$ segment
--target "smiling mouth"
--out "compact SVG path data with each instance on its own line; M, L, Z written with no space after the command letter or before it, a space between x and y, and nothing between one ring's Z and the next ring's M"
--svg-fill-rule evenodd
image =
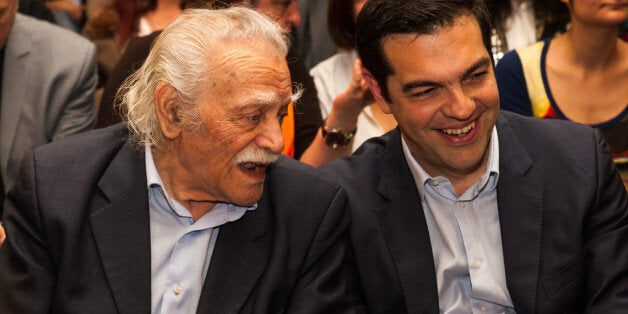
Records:
M454 129L453 128L443 129L439 130L443 133L448 135L459 136L463 136L470 132L471 130L475 128L476 124L475 120L473 122L462 128Z

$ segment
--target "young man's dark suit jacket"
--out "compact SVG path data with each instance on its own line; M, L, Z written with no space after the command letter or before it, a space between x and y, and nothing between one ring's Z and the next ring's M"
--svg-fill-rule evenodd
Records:
M517 313L575 313L587 310L592 313L626 313L628 307L628 203L626 192L610 158L608 148L600 133L588 127L561 121L539 120L502 112L497 123L500 169L497 193L507 285ZM354 156L330 164L325 170L340 181L347 190L352 210L351 242L368 309L373 313L438 313L438 298L434 264L428 231L417 189L402 151L400 133L397 129L380 138L372 139L361 147Z
M151 262L149 216L145 163L141 155L126 138L124 126L120 124L66 139L39 148L25 158L18 181L8 196L8 206L5 210L4 221L8 238L0 252L0 313L149 313L151 309ZM300 313L333 313L346 311L345 279L339 270L344 258L349 220L345 192L319 171L283 156L275 165L269 168L263 195L256 210L247 212L240 220L221 226L218 238L205 281L198 309L198 313L277 313L282 311Z

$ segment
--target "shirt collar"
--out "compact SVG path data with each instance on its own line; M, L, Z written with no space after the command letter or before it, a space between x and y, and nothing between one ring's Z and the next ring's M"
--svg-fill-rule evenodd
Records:
M486 171L479 180L482 181L488 180L488 182L484 189L491 190L495 188L499 177L499 149L498 136L496 127L493 128L489 145L489 153ZM402 148L404 155L412 174L419 192L419 197L423 200L425 192L425 183L429 180L435 179L429 175L413 157L405 140L402 135L401 139L402 141ZM493 180L489 180L489 177L493 177ZM480 187L484 187L483 183Z
M173 198L171 198L165 189L161 178L157 170L153 159L151 146L148 144L145 145L145 160L147 183L147 188L149 191L149 196L151 189L158 189L164 199L174 214L183 217L192 217L191 213L186 208ZM206 222L212 226L209 227L216 227L225 223L234 221L239 219L244 215L246 211L257 209L257 203L250 206L238 206L233 204L221 203L217 203L215 207L197 221L200 222Z
M145 162L147 181L147 187L150 188L153 186L158 186L162 187L163 183L157 171L153 158L152 154L152 150L149 144L145 144Z

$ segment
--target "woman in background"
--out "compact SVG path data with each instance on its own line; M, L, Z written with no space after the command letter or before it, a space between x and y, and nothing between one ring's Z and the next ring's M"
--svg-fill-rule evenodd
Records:
M485 0L492 17L492 22L493 26L490 31L490 47L488 47L493 57L495 64L507 52L513 49L531 44L539 40L553 36L554 34L564 32L569 20L569 12L566 6L562 3L556 0Z
M628 183L626 174L628 158L628 87L628 44L618 37L618 27L628 19L628 2L593 0L560 0L568 5L571 19L571 28L565 33L535 44L517 49L505 55L495 68L502 109L540 118L563 119L589 125L602 131L610 145L613 157L623 173L624 181Z
M134 36L146 36L156 31L162 30L176 18L183 8L180 0L116 0L115 7L120 19L120 25L118 39L118 43L121 47L125 46L129 39Z
M330 0L328 10L328 28L332 39L339 49L338 53L315 66L310 72L315 82L323 118L330 120L330 116L340 115L344 117L342 124L326 126L332 128L354 133L351 152L353 151L369 138L379 136L397 125L392 115L385 115L374 102L371 92L362 78L361 67L355 45L355 23L358 14L366 0Z

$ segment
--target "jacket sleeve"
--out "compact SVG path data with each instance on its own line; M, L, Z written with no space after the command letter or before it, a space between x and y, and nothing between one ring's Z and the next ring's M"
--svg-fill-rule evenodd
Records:
M350 282L352 273L344 262L348 243L349 210L347 206L347 196L343 189L340 189L330 204L311 245L302 269L300 276L290 297L288 313L361 313L365 310L359 305L349 298L355 294L350 289L355 286Z
M34 169L35 165L33 156L29 153L24 159L21 168L21 174L14 187L8 194L3 215L3 223L8 237L0 250L0 307L2 313L46 313L51 311L51 305L55 283L54 267L44 235L44 228L37 197L37 189Z
M611 155L607 144L600 132L596 131L596 145L597 167L596 171L597 185L597 195L585 225L585 248L587 252L585 259L586 277L587 286L586 290L587 302L585 313L625 313L628 306L628 197L624 186L614 164L611 160Z
M80 64L80 69L77 73L71 72L77 75L75 78L67 77L67 84L72 84L70 93L62 109L54 127L52 136L52 140L54 140L93 129L94 127L94 93L98 80L96 56L96 49L94 45L90 43L85 53L78 52L76 58L83 56L82 62L76 62L77 68Z

